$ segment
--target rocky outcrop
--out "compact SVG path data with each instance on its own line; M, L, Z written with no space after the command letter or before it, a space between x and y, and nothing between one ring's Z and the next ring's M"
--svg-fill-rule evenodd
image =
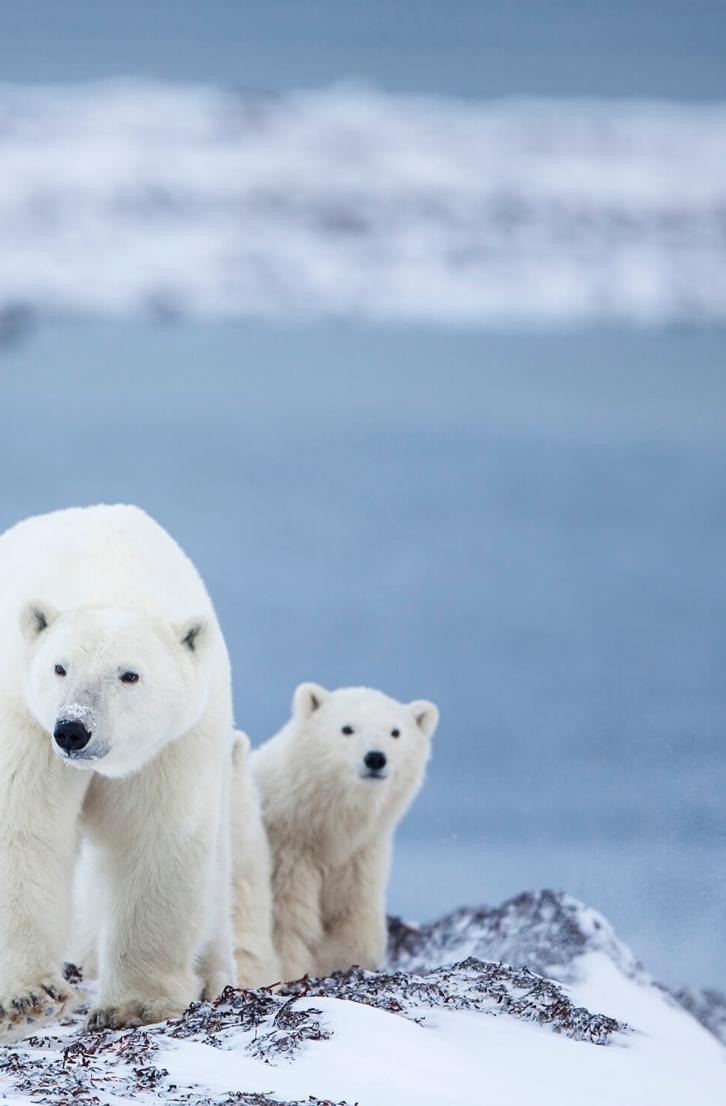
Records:
M327 1089L327 1060L354 1013L367 1049L371 1032L379 1045L392 1037L412 1049L407 1063L419 1064L443 1024L449 1034L447 1048L471 1032L471 1017L481 1017L481 1042L491 1041L486 1028L500 1018L497 1040L511 1042L514 1067L506 1066L506 1086L525 1062L528 1037L514 1022L523 1021L540 1027L546 1035L561 1035L585 1044L584 1060L592 1045L605 1050L613 1041L637 1051L639 1036L607 1010L589 1010L573 1001L572 992L599 962L592 955L606 956L627 980L625 994L633 995L633 1009L642 1012L641 986L658 1010L674 1009L674 999L723 1042L726 1037L726 998L714 991L683 990L672 993L654 983L602 916L564 893L545 891L522 894L495 908L460 909L429 925L413 926L390 918L388 964L382 972L353 969L326 978L298 980L275 990L228 990L217 1001L193 1004L180 1019L136 1029L90 1033L85 1030L86 1007L80 1004L63 1025L34 1030L37 1034L12 1045L0 1045L0 1098L56 1106L136 1101L145 1104L182 1101L189 1106L281 1106L346 1106L339 1081L337 1097L320 1098L320 1089ZM301 1082L271 1078L274 1071L308 1072ZM229 1058L244 1075L243 1088L230 1075ZM68 979L85 991L78 972L69 967ZM323 1076L315 1085L305 1084L312 1068ZM392 1074L400 1056L396 1046L388 1060ZM603 1068L593 1057L593 1080Z
M497 907L461 908L432 923L421 926L411 926L394 917L389 918L389 965L408 971L422 970L456 962L471 956L513 965L524 965L540 975L566 982L576 975L578 958L590 951L604 952L629 978L648 978L629 948L618 939L610 923L600 914L567 894L548 890L522 893Z

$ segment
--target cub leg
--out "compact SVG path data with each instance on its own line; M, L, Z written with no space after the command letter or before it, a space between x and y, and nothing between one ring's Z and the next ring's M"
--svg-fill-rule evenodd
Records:
M354 965L371 970L380 969L385 955L386 939L385 892L390 863L390 848L388 842L380 845L368 846L353 857L347 865L326 881L323 902L324 937L317 950L316 974L327 975L338 970L347 970Z

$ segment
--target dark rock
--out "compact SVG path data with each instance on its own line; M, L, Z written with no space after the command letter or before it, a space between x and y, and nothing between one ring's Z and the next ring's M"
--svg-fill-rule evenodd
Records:
M295 997L326 997L367 1004L418 1021L424 1020L426 1012L439 1008L450 1010L474 1010L491 1015L508 1015L535 1022L572 1038L600 1045L607 1044L611 1034L628 1030L626 1025L604 1014L595 1014L574 1005L561 987L524 967L513 967L499 963L485 962L471 957L459 963L440 967L427 972L371 972L356 968L322 979L304 979L285 986L282 993Z
M618 939L611 926L602 915L566 894L549 890L522 893L497 907L462 908L430 924L419 926L407 925L398 918L389 918L388 962L392 967L414 971L450 964L472 956L478 959L500 961L513 965L525 965L538 974L566 982L577 977L577 959L588 951L604 952L630 978L648 978L628 947Z

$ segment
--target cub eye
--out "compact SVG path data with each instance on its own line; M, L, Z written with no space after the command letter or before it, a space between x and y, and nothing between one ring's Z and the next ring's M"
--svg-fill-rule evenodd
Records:
M354 731L353 727L349 725L345 725L341 728L341 732L345 735L352 735Z
M397 728L395 728L391 730L391 736L394 738L398 738L400 735L400 730Z
M130 671L125 671L120 677L121 682L128 684L136 684L139 680L139 676L137 673Z
M54 671L57 676L61 677L65 677L67 673L65 668L59 664L54 665Z

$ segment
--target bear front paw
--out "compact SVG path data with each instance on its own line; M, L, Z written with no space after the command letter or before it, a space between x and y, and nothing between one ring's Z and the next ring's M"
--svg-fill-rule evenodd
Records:
M88 1025L89 1030L117 1029L137 1027L143 1025L156 1023L180 1016L186 1008L174 1005L168 1000L159 999L148 1001L129 1001L116 1005L108 1005L94 1009L89 1016Z
M73 990L59 973L51 973L9 989L0 998L0 1039L7 1040L31 1034L38 1025L57 1020L62 1014L73 994Z

